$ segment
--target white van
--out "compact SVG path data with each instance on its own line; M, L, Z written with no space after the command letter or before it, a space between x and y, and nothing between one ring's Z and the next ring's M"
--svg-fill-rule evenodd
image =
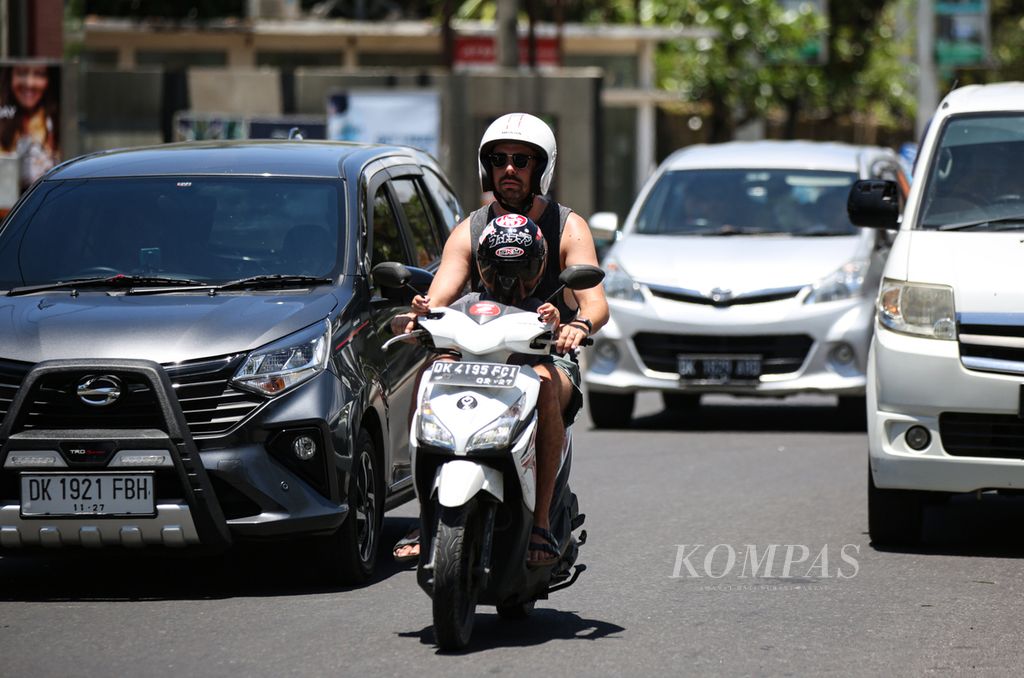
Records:
M941 101L920 149L913 183L884 272L876 307L875 331L869 355L867 401L869 451L868 503L870 536L876 544L911 544L919 540L924 505L956 493L1024 489L1024 83L1003 83L957 89ZM897 188L889 181L860 181L851 190L848 207L852 222L862 226L896 228L899 215Z

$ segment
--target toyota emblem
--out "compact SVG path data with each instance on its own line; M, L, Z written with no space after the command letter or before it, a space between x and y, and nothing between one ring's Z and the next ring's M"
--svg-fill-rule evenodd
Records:
M91 406L107 406L117 401L122 393L122 385L120 379L112 375L104 375L100 376L87 376L78 384L77 395L84 404Z

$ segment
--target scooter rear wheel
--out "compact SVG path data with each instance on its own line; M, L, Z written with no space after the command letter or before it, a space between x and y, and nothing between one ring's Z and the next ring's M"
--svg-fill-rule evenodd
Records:
M432 602L435 640L442 651L461 651L468 645L474 624L479 578L475 571L479 563L479 531L475 529L476 521L475 503L456 508L441 508L434 545L433 597Z
M534 609L536 601L530 601L529 603L502 605L497 605L497 613L500 618L504 620L521 620L527 618Z

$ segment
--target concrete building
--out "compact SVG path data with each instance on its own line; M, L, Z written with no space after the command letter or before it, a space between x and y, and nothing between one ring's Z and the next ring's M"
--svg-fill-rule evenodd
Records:
M492 65L494 25L475 22L455 22L454 69L446 70L441 27L433 22L361 22L300 18L224 20L194 24L139 22L131 20L87 17L81 35L79 95L83 100L82 150L90 150L111 143L161 141L167 130L167 99L184 88L189 109L214 113L315 114L324 110L321 95L325 86L423 85L446 90L442 161L451 172L466 203L471 205L473 178L459 168L472 165L476 139L461 139L482 132L480 117L505 111L482 100L513 107L543 106L538 112L558 118L562 158L589 158L589 162L572 169L592 174L591 188L564 185L559 197L583 212L610 209L624 215L639 186L656 165L656 105L676 99L654 87L654 55L658 43L707 35L698 30L617 25L598 26L565 24L560 32L551 23L536 26L538 68L501 72ZM152 110L154 97L160 98L161 126L139 124L141 109ZM135 114L129 119L111 105L111 96ZM594 80L592 96L578 80ZM135 81L129 86L115 72ZM526 26L520 26L521 40L525 40ZM138 99L135 104L124 102L124 97ZM526 84L511 85L517 77Z

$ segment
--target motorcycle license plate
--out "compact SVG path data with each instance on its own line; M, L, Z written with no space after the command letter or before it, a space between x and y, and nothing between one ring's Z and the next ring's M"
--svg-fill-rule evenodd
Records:
M29 474L21 474L21 514L26 517L39 516L69 516L154 515L154 479L152 474L67 474L61 473Z
M761 373L761 355L678 355L678 370L681 379L686 381L710 383L719 383L751 381L757 381Z
M450 361L435 361L431 370L431 382L455 386L476 386L505 388L514 386L520 367L516 365L511 365L496 363L462 362Z

